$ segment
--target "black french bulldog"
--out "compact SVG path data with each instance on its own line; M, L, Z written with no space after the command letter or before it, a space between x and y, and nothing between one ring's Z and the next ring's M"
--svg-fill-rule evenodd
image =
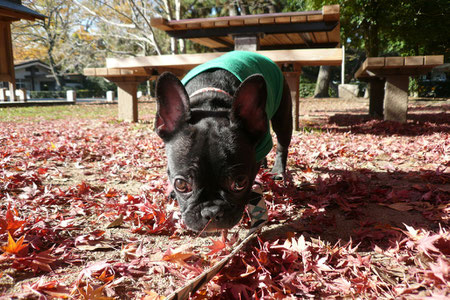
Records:
M180 206L183 220L190 229L198 231L206 229L208 231L231 228L241 220L246 203L248 203L254 179L260 167L262 159L257 157L257 147L269 132L269 125L266 105L271 100L271 95L278 94L280 98L271 118L272 127L277 136L277 149L275 162L272 170L273 174L284 175L289 146L292 134L292 105L289 87L277 65L270 61L277 69L265 76L270 77L275 74L281 78L281 84L269 95L265 77L248 68L245 63L258 67L259 58L268 59L252 52L233 51L227 54L227 64L243 70L249 77L239 79L234 70L230 71L214 65L194 74L184 86L175 75L168 72L162 74L158 79L156 88L157 106L155 129L164 142L168 161L168 173L170 182ZM272 145L270 137L268 152Z

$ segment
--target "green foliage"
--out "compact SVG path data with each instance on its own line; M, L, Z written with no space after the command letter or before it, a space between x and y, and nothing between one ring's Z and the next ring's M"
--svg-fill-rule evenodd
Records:
M116 90L117 88L115 84L104 79L105 78L99 77L87 77L83 85L86 90L90 90L91 91L96 95L100 94L105 95L106 92L110 90Z
M300 98L306 98L313 97L314 95L315 88L316 84L314 83L301 83L299 87L299 94Z
M418 83L418 96L421 97L439 97L437 98L446 97L450 97L450 81L423 81Z

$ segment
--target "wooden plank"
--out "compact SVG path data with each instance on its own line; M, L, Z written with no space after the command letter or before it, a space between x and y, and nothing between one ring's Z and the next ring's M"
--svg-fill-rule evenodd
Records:
M229 25L229 21L225 20L221 21L218 21L214 22L214 27L228 27Z
M307 17L307 21L310 22L318 22L323 21L323 15L321 14L316 14L314 15L308 15Z
M8 82L11 81L11 76L7 74L1 73L0 74L0 81Z
M253 18L250 18L244 19L244 24L247 25L258 25L259 23L259 18L255 18L257 17Z
M168 20L160 17L155 17L157 18L151 18L150 22L151 26L162 30L172 30L172 27L168 25Z
M122 58L106 58L106 64L108 68L125 68L148 67L168 67L186 70L220 56L226 53L221 52L215 52L213 53L190 54L147 56ZM278 63L298 63L305 66L328 65L340 65L342 61L342 48L323 48L321 49L307 49L285 50L273 50L257 51L257 53L264 55Z
M338 24L332 31L328 32L327 33L328 42L331 43L340 43L340 24Z
M260 24L275 24L275 18L273 17L263 17L265 18L260 18L259 23Z
M279 24L284 23L291 23L291 17L289 16L282 16L278 17L275 17L275 23Z
M132 70L129 69L127 73L124 69L122 74L121 69L106 69L108 76L114 76L129 75L133 75L133 74Z
M222 40L226 43L232 45L234 44L234 41L232 37L230 36L223 36L225 37L221 37L217 39Z
M174 30L185 30L187 28L187 24L173 24L172 26L171 24L171 28Z
M404 58L405 60L404 66L420 66L424 64L424 57L422 56L408 56Z
M361 78L368 77L368 74L366 73L367 63L367 58L361 65L355 73L354 77L357 78Z
M9 69L8 65L9 61L7 59L7 55L8 51L6 46L8 42L10 43L11 41L8 41L6 32L7 28L7 26L11 26L9 22L0 22L0 74L9 74ZM10 81L8 80L1 80L4 81Z
M201 25L202 28L210 28L214 27L214 23L213 21L210 21L206 22L202 22Z
M323 16L323 20L327 22L330 21L339 21L340 13L340 6L338 5L326 5L328 6L323 6L322 11Z
M244 20L230 20L229 23L230 26L243 26L244 24Z
M262 19L271 18L275 19L282 18L279 20L287 20L287 16L291 18L291 22L305 22L309 16L313 20L317 21L318 20L323 21L322 11L303 11L301 12L293 12L283 13L265 14L236 16L208 18L187 19L167 21L166 25L171 28L165 30L173 30L177 28L181 28L184 24L185 27L188 24L196 23L200 24L204 22L219 22L226 21L228 22L233 21L242 20L245 22L242 24L260 24L259 20ZM150 18L153 20L158 18ZM157 23L154 24L157 25Z
M287 34L288 38L292 41L293 44L304 44L304 41L298 33L289 33L291 34Z
M292 44L292 41L288 38L286 34L273 34L272 36L277 40L278 44Z
M425 56L424 61L424 65L431 65L435 66L440 65L444 63L444 56L442 55L433 55L429 56Z
M328 38L326 32L314 32L313 34L317 43L326 43L328 42Z
M302 15L298 16L292 16L291 19L291 23L302 23L307 22L307 16L305 15Z
M96 68L85 68L83 71L84 75L87 76L96 76Z
M367 64L367 68L365 69L378 68L384 67L385 63L385 58L383 57L368 57L366 60Z
M189 29L198 29L202 28L202 24L198 23L193 23L189 24L186 24L186 28Z
M279 45L283 44L274 36L276 35L271 34L269 35L264 35L264 36L261 40L260 38L261 45Z
M385 60L385 68L392 68L402 66L404 65L404 58L402 57L386 57Z
M216 48L227 47L227 45L225 44L221 44L221 43L216 41L212 39L206 38L200 38L196 39L189 39L192 41L205 46L212 48Z

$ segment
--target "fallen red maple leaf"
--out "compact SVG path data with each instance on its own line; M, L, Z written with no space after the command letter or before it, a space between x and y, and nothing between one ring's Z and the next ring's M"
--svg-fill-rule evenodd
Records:
M450 278L450 267L449 263L445 260L439 256L437 264L434 264L430 263L429 265L431 270L428 275L432 275L440 279L443 283L448 285L448 282Z
M12 210L10 206L12 205L8 204L8 208L5 215L5 219L0 217L0 233L2 233L6 231L10 232L12 235L18 229L22 227L26 222L27 221L17 220L15 218L18 214L16 210Z
M51 253L53 249L51 247L50 249L43 251L39 253L34 253L27 257L20 258L19 257L15 263L19 263L22 265L28 266L30 268L36 273L40 270L49 272L53 271L50 265L56 261L56 258L51 255L50 253Z
M29 289L35 293L42 294L46 294L52 297L58 298L67 299L70 297L71 293L69 288L58 281L56 280L45 283L44 284L44 280L41 276L40 280L30 285L25 287Z
M80 287L77 288L78 291L83 299L88 300L111 300L116 299L112 297L108 297L103 295L103 291L106 286L107 285L105 285L95 288L89 284L87 284L84 288Z
M182 266L186 266L186 264L185 260L193 256L195 254L191 252L183 252L183 249L177 249L173 250L169 248L164 254L163 256L163 260L169 262L176 263Z
M222 241L221 240L217 240L209 239L211 240L213 244L209 246L207 246L211 251L205 255L210 256L221 251L226 248L226 244Z
M24 236L23 236L16 241L18 242L14 241L14 240L10 233L8 231L8 242L6 246L2 246L1 248L5 253L12 254L19 256L21 256L25 255L28 251L28 244L23 244Z
M418 250L430 257L431 256L429 252L430 251L437 253L440 253L439 249L435 247L434 243L440 239L442 238L439 234L431 235L431 237L429 232L427 232L423 237L417 240L417 246Z

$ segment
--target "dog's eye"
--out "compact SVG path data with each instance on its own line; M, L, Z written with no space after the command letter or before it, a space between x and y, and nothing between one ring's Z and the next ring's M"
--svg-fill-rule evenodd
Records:
M244 175L239 175L241 176L237 176L233 182L232 182L230 187L232 191L237 192L239 192L243 190L247 187L248 181L248 177Z
M187 193L191 191L192 191L191 185L186 181L182 179L179 178L175 180L174 185L175 188L178 192L183 193Z

